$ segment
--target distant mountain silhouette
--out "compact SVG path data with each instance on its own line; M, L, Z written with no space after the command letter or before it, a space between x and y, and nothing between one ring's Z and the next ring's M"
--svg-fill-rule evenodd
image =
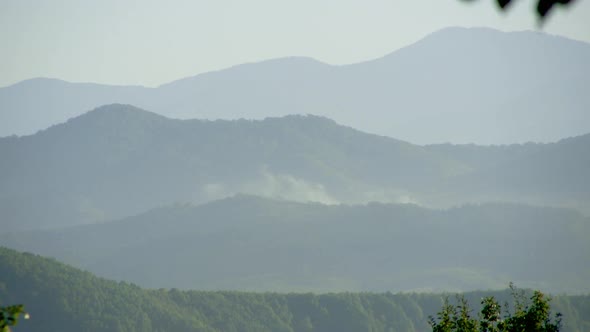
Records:
M102 107L30 136L0 138L0 224L0 231L47 228L109 220L137 214L156 207L185 202L199 203L243 193L303 202L340 203L364 203L372 201L419 204L432 207L446 207L467 202L509 201L576 208L588 213L590 160L586 152L590 149L589 135L563 140L557 143L490 147L445 145L419 146L391 138L364 133L322 117L295 115L258 121L246 120L174 120L130 106L117 104Z
M104 104L117 103L133 104L172 118L254 119L298 113L322 115L364 131L400 138L415 143L439 143L443 142L493 144L533 141L546 142L590 132L590 94L586 93L586 87L590 86L590 44L536 32L502 32L485 28L447 28L434 33L415 43L379 59L351 65L332 66L307 58L287 58L241 65L180 80L154 88L108 86L93 84L69 83L57 80L33 79L0 89L0 136L15 134L30 134Z

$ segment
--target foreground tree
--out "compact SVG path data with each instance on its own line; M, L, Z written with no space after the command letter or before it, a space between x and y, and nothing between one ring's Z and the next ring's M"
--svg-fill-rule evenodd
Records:
M549 305L550 299L539 291L534 291L533 295L527 299L524 292L516 289L511 283L510 285L514 302L514 312L509 312L508 303L504 305L505 312L502 317L502 307L494 297L486 297L481 302L482 308L477 318L471 316L471 310L466 300L462 297L458 297L458 304L453 306L446 297L442 308L436 317L429 316L429 322L433 332L557 332L561 329L561 314L557 313L552 319Z
M0 307L0 332L6 332L10 331L10 326L14 326L17 325L19 316L22 314L26 320L28 318L28 314L24 310L24 305L12 305L14 306Z

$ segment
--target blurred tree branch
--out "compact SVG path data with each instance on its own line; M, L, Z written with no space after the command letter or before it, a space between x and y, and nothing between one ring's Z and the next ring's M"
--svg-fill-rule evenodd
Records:
M562 5L566 6L570 5L576 1L574 0L538 0L537 4L536 9L537 14L542 23L546 17L547 17L551 10L555 8L554 5ZM508 10L509 6L513 1L511 0L497 0L498 7L503 10ZM463 0L466 1L474 1L472 0Z

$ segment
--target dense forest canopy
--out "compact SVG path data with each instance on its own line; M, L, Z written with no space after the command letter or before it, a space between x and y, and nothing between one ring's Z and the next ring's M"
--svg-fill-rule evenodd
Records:
M20 322L14 331L31 332L61 331L65 332L134 331L140 332L161 331L224 331L278 332L311 331L331 332L392 331L402 331L407 332L428 330L428 317L439 311L443 303L444 296L440 294L418 293L330 293L322 294L300 293L256 293L217 291L184 291L176 289L143 289L133 284L106 280L47 258L0 247L0 306L16 303L24 303L32 319ZM582 332L590 329L590 296L557 296L552 299L552 309L563 314L564 332ZM491 292L469 292L464 296L473 303L478 303L482 297L492 295L502 302L510 299L510 290Z

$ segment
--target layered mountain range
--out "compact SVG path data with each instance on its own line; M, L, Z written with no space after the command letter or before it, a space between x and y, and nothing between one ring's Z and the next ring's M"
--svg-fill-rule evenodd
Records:
M109 278L134 282L147 287L168 287L205 289L284 290L459 290L503 287L510 279L523 286L559 292L588 292L590 219L585 215L589 201L590 135L570 138L555 143L500 146L449 145L422 146L345 127L324 117L296 115L262 120L173 120L129 105L106 105L31 136L0 138L0 183L1 243L12 248L48 255Z
M496 144L524 143L528 141L549 142L590 132L590 94L585 90L590 84L590 44L536 32L503 32L482 28L449 28L438 31L411 45L375 60L344 66L333 66L308 58L285 58L243 65L190 77L152 88L133 86L113 86L85 83L71 83L53 79L33 79L0 89L0 136L30 134L102 105L114 103L132 104L172 118L229 119L262 119L269 116L283 116L291 114L313 114L327 117L364 131L403 139L414 143L425 144L448 142L459 143Z
M587 212L589 198L590 136L586 135L547 144L532 144L490 147L445 145L420 146L390 138L364 133L317 116L290 116L259 121L239 120L229 121L173 120L127 105L112 105L102 107L31 136L0 138L0 183L0 209L2 216L2 231L47 228L109 220L137 214L156 207L180 203L198 204L240 193L305 202L360 204L370 202L412 203L428 207L442 208L470 202L504 201L572 208Z
M242 65L177 81L156 88L108 86L36 79L0 89L0 218L0 246L47 255L105 277L151 287L272 291L319 291L458 290L501 288L510 282L553 292L590 292L590 256L590 95L583 90L590 85L589 44L532 32L505 33L487 29L452 28L439 31L414 44L374 61L335 67L306 58L289 58ZM539 143L482 145L439 143L444 141L490 143L522 142L531 140Z

